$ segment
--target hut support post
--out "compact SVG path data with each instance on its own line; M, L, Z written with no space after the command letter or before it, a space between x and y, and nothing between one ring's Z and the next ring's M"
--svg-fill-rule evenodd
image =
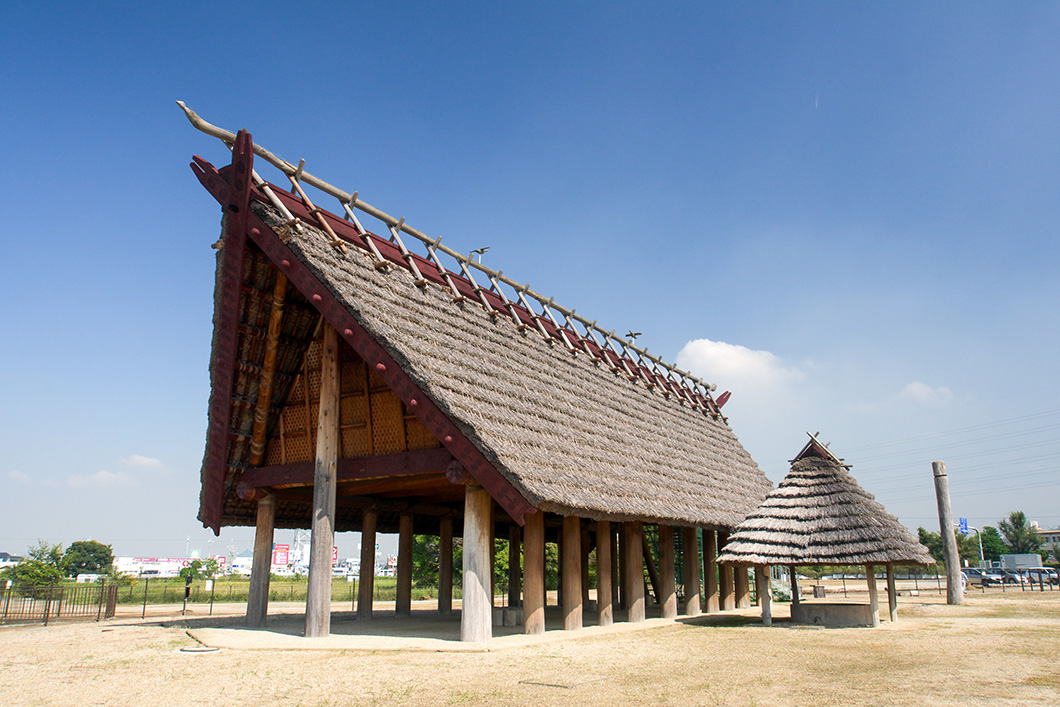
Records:
M516 523L512 523L509 528L509 546L508 557L509 561L508 604L511 607L519 606L521 602L520 598L522 581L522 576L520 560L521 540L520 528Z
M252 569L246 616L247 627L260 628L265 626L267 614L270 576L274 533L276 498L270 494L257 502L256 528Z
M733 566L728 563L719 564L720 584L720 594L721 606L723 610L731 610L736 608L734 588ZM728 541L729 535L728 531L719 530L717 534L717 542L719 551L723 551Z
M736 607L742 609L751 607L749 583L748 566L738 564L734 566L735 591L736 595Z
M545 629L545 550L544 524L543 511L539 510L526 516L524 532L524 633L529 634L542 634Z
M575 516L564 516L563 521L563 549L562 566L563 580L562 609L564 630L576 630L582 628L583 623L582 618L581 561L581 536L580 519Z
M644 570L641 537L643 533L642 523L638 521L623 522L623 532L624 550L622 566L625 571L625 584L623 594L626 599L627 611L627 621L632 622L641 622L645 620L644 589Z
M615 523L611 528L610 546L611 552L611 576L612 598L613 607L624 608L621 593L623 585L621 570L622 559L621 552L623 545L621 544L622 528L621 523Z
M463 591L461 619L461 642L488 643L492 633L491 560L492 553L490 523L492 500L488 492L480 485L473 483L465 486L465 501L462 587Z
M964 596L960 567L960 560L954 532L947 473L945 463L941 461L934 461L932 464L940 525L940 532L943 543L944 556L947 578L947 605L962 605Z
M714 530L703 529L704 576L705 598L703 609L708 613L717 613L720 607L719 599L718 567L716 562L717 552L717 544Z
M612 577L613 558L612 554L613 540L610 523L606 521L597 521L596 563L597 585L597 598L598 626L608 626L613 624L613 610Z
M879 616L878 595L875 574L875 566L871 564L865 565L867 582L868 586L871 618L873 628L880 625Z
M337 467L340 443L339 430L339 346L338 335L334 328L325 323L323 336L321 382L318 421L310 552L310 561L304 636L308 638L329 636L330 622L335 509L336 505Z
M395 615L400 616L411 616L412 569L413 535L413 516L409 513L402 513L399 517L398 561L396 575L396 592Z
M617 523L617 551L616 555L618 560L617 569L618 581L615 586L618 591L618 597L616 603L620 609L628 609L629 603L628 587L629 583L628 576L629 576L628 553L628 535L626 527L626 523Z
M674 537L674 527L667 525L658 525L659 539L659 566L661 598L660 604L662 618L675 619L678 613L676 591Z
M378 514L377 509L369 508L364 511L362 521L361 546L357 614L357 620L370 620L372 616L374 593L376 530Z
M699 615L701 611L700 566L698 544L698 535L696 527L683 527L683 540L684 564L683 562L685 603L684 613L690 616Z
M791 599L793 606L798 606L800 602L800 597L799 588L796 570L796 566L792 564L789 568L790 579Z
M440 526L439 553L439 588L438 609L440 615L450 615L452 611L453 565L453 520L451 516L441 517Z
M771 626L772 622L771 609L771 583L768 566L758 566L754 566L756 589L756 593L761 610L762 622L765 626Z
M894 567L893 564L888 563L886 567L886 579L888 596L889 612L889 619L892 623L897 621L897 596Z

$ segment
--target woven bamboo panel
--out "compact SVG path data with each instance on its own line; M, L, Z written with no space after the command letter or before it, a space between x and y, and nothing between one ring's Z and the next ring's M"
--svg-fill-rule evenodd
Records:
M286 435L286 451L287 463L296 463L310 461L315 458L315 449L310 436L304 433L299 433L298 435Z
M372 442L374 454L387 454L406 450L405 436L402 403L390 390L371 393Z
M367 408L366 399L363 394L359 392L351 395L342 395L340 399L340 424L345 425L366 423L367 417Z
M350 457L359 457L368 456L370 452L369 439L367 427L360 427L341 429L342 446L341 449L341 456L345 458Z
M405 419L407 443L408 449L414 450L434 448L440 446L440 443L428 429L414 416L407 416Z
M321 367L321 363L322 339L315 339L310 344L306 353L306 366L310 371L315 370L319 371Z
M340 384L340 393L345 394L363 391L364 381L364 365L363 361L357 360L348 360L341 363Z
M382 380L374 369L369 367L368 369L369 385L372 390L383 388L387 388L386 383Z

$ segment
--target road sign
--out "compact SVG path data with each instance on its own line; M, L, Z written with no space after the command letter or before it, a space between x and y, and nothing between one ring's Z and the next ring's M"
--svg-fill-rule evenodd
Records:
M959 518L959 530L961 534L966 535L968 534L968 522L967 518Z

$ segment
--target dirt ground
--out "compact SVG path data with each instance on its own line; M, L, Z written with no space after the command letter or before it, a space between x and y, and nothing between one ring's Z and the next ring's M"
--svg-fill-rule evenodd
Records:
M1058 705L1060 696L1060 592L1016 592L969 593L965 606L949 607L935 594L899 598L900 621L877 629L825 629L790 626L785 604L774 604L777 621L771 628L759 625L754 610L710 616L693 622L659 623L642 630L570 637L527 645L499 645L486 653L374 650L235 649L227 647L207 652L187 631L225 625L226 606L215 607L216 618L197 616L185 621L158 621L159 608L145 620L120 616L107 622L0 628L0 705L228 705L232 704L337 705L622 705Z

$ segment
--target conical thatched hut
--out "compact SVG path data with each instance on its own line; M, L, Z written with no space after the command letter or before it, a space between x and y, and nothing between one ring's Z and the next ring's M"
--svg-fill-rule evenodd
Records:
M876 603L875 566L884 564L887 568L890 614L893 621L896 617L893 566L929 564L934 562L929 553L898 520L857 483L844 463L812 435L810 440L793 461L789 474L736 529L723 549L718 561L756 567L756 574L765 575L764 568L775 565L785 565L791 568L793 609L793 620L798 621L801 612L795 572L796 566L847 565L865 565L870 595L871 624L879 625ZM764 619L768 611L768 603L763 601Z
M371 618L376 532L399 532L396 612L410 613L413 533L439 536L439 612L452 612L452 538L463 533L462 638L482 642L491 636L493 539L510 540L509 606L519 606L527 633L544 631L545 538L560 545L564 628L579 628L588 594L588 555L596 548L599 624L611 623L614 603L634 622L644 619L643 566L647 564L663 615L676 615L675 545L682 556L686 613L699 613L700 570L713 577L716 533L726 533L763 499L772 486L734 435L708 385L548 298L397 220L255 145L244 130L237 135L210 125L188 110L192 124L233 148L232 164L218 169L197 156L191 167L224 212L218 252L209 416L199 516L206 528L252 524L258 528L247 622L263 626L267 611L269 563L274 527L313 527L306 635L328 634L333 533L342 530L362 531L359 618ZM643 553L645 523L660 526L658 568ZM278 167L286 188L262 180L255 169L255 156ZM338 215L312 203L303 184L338 199ZM362 227L357 213L382 222L382 237ZM704 533L705 567L698 554L698 533Z

